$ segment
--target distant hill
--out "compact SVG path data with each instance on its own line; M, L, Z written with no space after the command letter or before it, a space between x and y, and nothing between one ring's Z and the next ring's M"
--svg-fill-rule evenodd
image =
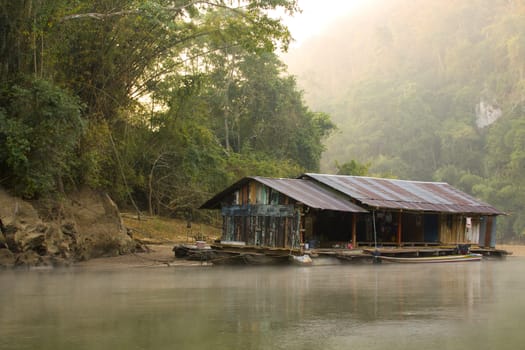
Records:
M335 22L325 32L289 53L285 58L291 73L297 75L299 86L304 89L307 102L312 109L327 112L340 129L328 141L321 165L323 171L332 172L336 170L335 162L343 163L352 160L370 164L370 174L424 180L446 181L499 207L512 215L499 221L500 236L519 236L525 233L525 183L523 173L525 165L525 2L496 0L415 1L411 0L384 0L371 7Z

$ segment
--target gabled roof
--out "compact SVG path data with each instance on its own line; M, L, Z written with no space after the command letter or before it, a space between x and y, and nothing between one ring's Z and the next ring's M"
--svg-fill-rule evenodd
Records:
M490 205L480 201L469 195L443 182L427 182L353 176L332 175L308 173L302 176L303 179L312 179L344 194L364 205L377 208L403 210L477 214L494 215L505 214Z
M201 206L200 209L215 209L220 208L221 202L224 198L237 190L250 181L255 181L267 186L311 208L347 212L366 213L366 210L354 204L345 196L311 180L303 179L272 178L260 177L245 177L216 195Z

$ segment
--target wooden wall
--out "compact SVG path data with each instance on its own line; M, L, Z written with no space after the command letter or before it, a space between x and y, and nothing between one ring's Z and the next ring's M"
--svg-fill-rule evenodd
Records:
M466 223L466 218L464 215L456 214L441 214L439 222L440 222L440 242L444 244L469 243L478 243L476 242L467 242L465 233Z

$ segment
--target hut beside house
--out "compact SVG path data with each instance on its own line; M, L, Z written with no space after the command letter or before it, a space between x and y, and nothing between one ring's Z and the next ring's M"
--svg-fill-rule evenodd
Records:
M282 179L259 177L245 177L201 205L201 209L221 209L223 219L222 242L239 242L243 244L266 247L295 248L306 246L313 248L351 247L380 245L384 246L474 244L483 247L494 247L496 235L496 217L504 213L445 183L414 181L353 176L330 175L307 173L296 179Z

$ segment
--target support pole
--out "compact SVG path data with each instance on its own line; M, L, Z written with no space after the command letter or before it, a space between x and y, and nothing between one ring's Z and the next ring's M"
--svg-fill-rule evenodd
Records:
M377 234L376 229L375 214L375 210L372 211L373 225L374 241L374 247L377 251Z
M402 236L402 211L399 211L398 215L398 219L397 236L397 246L399 247L401 246Z
M355 213L353 213L352 218L352 246L353 248L357 248L357 241L356 232L357 218L357 214Z

